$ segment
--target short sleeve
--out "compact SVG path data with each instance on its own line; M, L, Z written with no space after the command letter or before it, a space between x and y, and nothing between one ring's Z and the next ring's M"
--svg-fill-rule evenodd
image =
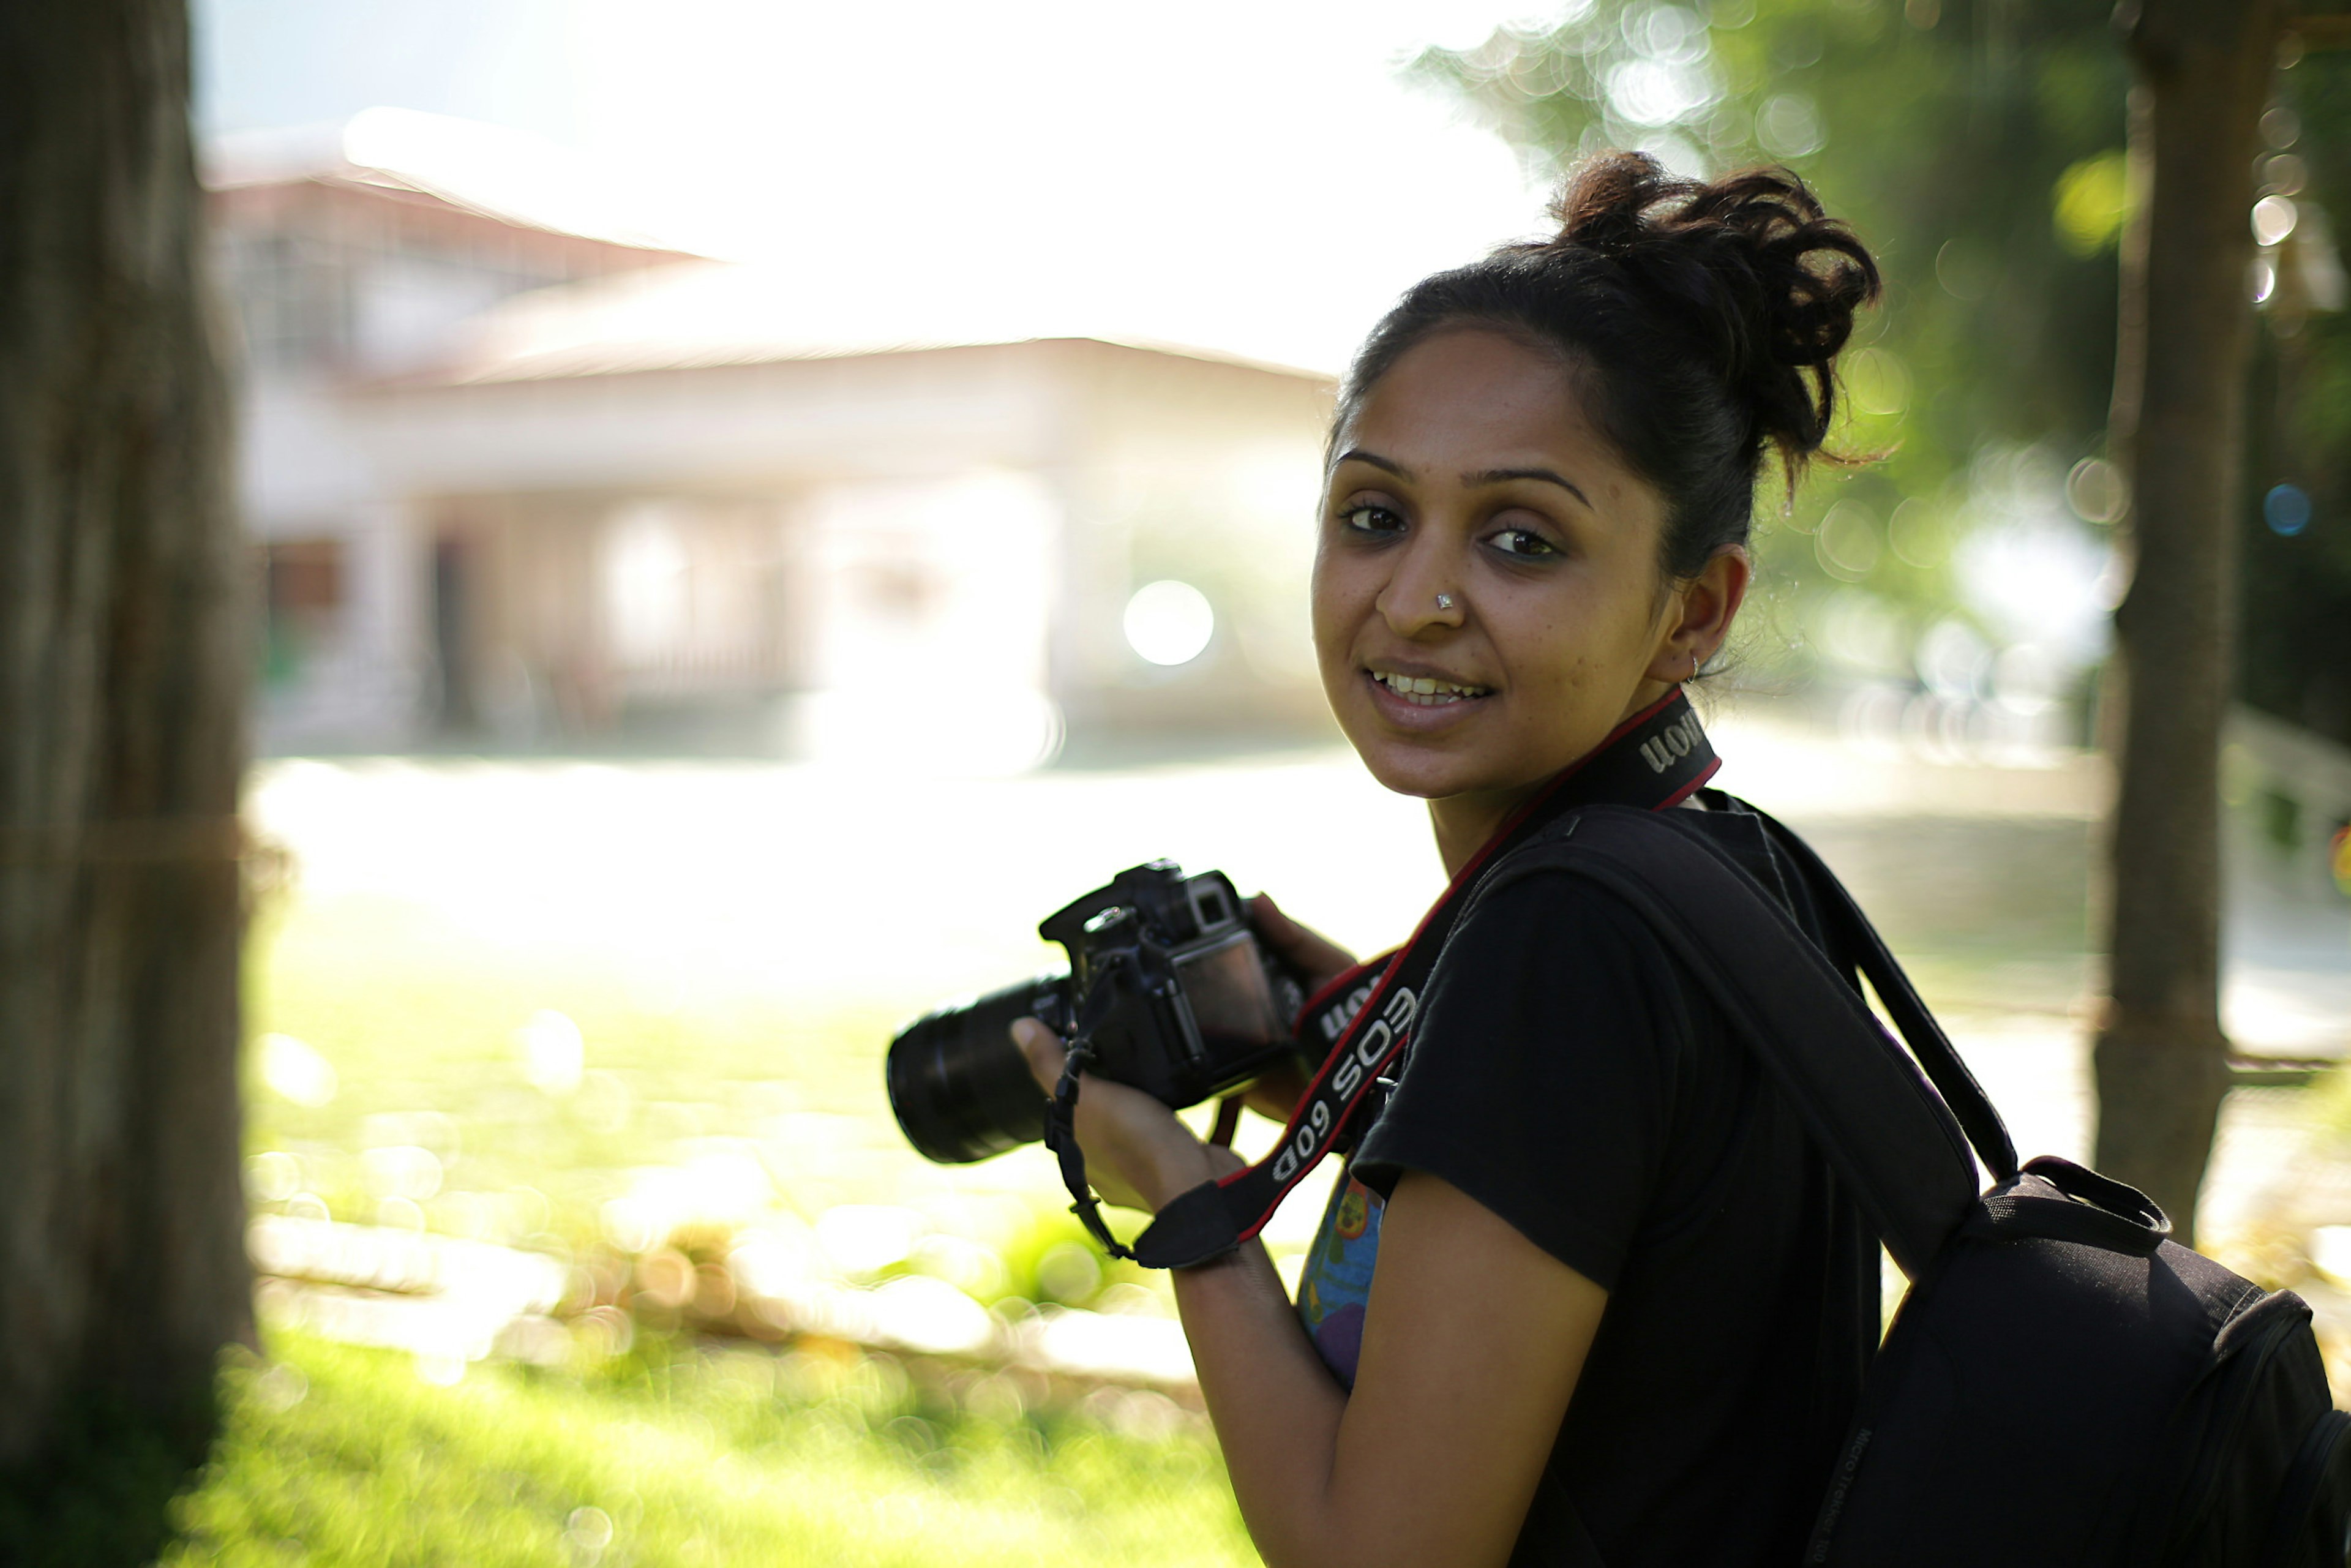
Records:
M1629 1249L1658 1187L1671 1128L1687 1025L1678 998L1678 972L1644 921L1608 894L1578 877L1537 871L1489 890L1451 936L1433 971L1400 1082L1356 1153L1353 1168L1365 1184L1386 1194L1407 1168L1439 1176L1509 1221L1530 1239L1604 1289L1614 1290Z

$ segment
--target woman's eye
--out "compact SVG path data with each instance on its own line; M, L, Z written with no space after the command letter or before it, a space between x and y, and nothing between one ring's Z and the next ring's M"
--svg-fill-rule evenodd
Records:
M1554 555L1559 553L1557 547L1532 530L1522 528L1507 528L1493 536L1493 543L1506 554L1533 557Z
M1395 531L1402 527L1402 519L1394 512L1386 507L1369 505L1360 505L1343 508L1339 514L1340 520L1347 527L1359 532L1380 533Z

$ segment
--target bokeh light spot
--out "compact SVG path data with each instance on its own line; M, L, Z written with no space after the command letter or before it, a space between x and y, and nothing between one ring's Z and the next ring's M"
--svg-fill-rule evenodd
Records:
M1926 570L1943 566L1950 554L1950 542L1945 520L1934 506L1917 497L1907 497L1897 506L1888 525L1888 542L1895 555L1905 563Z
M1912 390L1910 374L1901 360L1886 349L1872 346L1854 355L1844 374L1847 390L1855 407L1866 414L1887 416L1900 413L1908 405Z
M268 1151L252 1156L246 1163L246 1186L248 1193L255 1200L264 1203L282 1203L301 1190L303 1176L301 1164L295 1155L282 1151Z
M1990 296L1996 276L1996 265L1979 246L1965 238L1954 238L1939 247L1936 261L1936 273L1938 283L1948 294L1964 302L1978 302Z
M2294 231L2299 218L2298 207L2290 198L2278 194L2265 196L2254 204L2252 214L2252 230L2257 242L2264 246L2278 245Z
M2095 523L2112 523L2123 511L2124 479L2116 465L2103 458L2086 457L2074 464L2065 480L2065 494L2070 507L2083 519Z
M1756 118L1756 136L1765 150L1779 158L1797 158L1817 152L1826 143L1826 134L1817 109L1811 99L1800 94L1779 94L1765 101Z
M2307 528L2314 513L2309 495L2299 486L2289 483L2282 483L2273 487L2265 496L2262 507L2264 519L2273 532L2285 538L2299 535Z
M2054 191L2053 219L2059 240L2071 254L2088 257L2116 242L2127 214L2126 161L2121 151L2108 151L2073 164L2061 175Z
M578 1551L591 1561L610 1546L616 1534L612 1520L603 1510L591 1506L583 1506L573 1511L566 1520L565 1539Z
M1122 619L1125 637L1135 653L1149 663L1164 666L1181 665L1198 656L1207 647L1215 630L1215 612L1205 595L1190 584L1174 580L1163 580L1144 585L1130 599Z
M1039 1289L1048 1300L1074 1304L1089 1299L1102 1285L1101 1268L1092 1249L1066 1241L1050 1248L1040 1258L1036 1269Z
M1832 507L1823 520L1815 538L1816 555L1828 574L1845 580L1857 580L1876 568L1883 553L1884 535L1875 516L1857 503L1844 500Z
M540 1009L515 1033L528 1080L536 1087L551 1095L566 1096L580 1088L584 1070L584 1036L576 1022L559 1010Z
M339 1087L336 1071L324 1056L308 1043L288 1034L272 1033L263 1035L257 1042L263 1082L275 1092L293 1103L315 1109L334 1100Z

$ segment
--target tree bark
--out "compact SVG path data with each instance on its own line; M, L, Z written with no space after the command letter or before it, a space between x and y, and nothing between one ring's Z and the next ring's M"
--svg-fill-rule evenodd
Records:
M2121 683L2118 790L2112 824L2109 1002L2094 1056L2099 1103L2096 1162L2105 1172L2148 1191L2189 1237L2229 1071L2219 1013L2220 895L2218 755L2232 664L2240 469L2252 314L2247 288L2253 161L2282 21L2281 0L2126 0L2116 17L2135 73L2128 140L2141 200L2124 240L2119 355L2109 440L2130 482L2125 540L2135 557L2129 589L2116 614Z
M16 0L0 7L0 1466L71 1486L69 1448L86 1452L92 1412L111 1412L183 1452L207 1434L219 1352L253 1335L237 1148L238 957L242 926L236 821L246 680L242 547L230 512L226 400L203 270L202 205L188 125L190 27L182 0Z

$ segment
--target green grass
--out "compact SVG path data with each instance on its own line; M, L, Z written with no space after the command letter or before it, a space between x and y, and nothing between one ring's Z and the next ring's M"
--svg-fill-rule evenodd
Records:
M248 946L248 1035L293 1034L332 1065L335 1090L322 1103L298 1103L269 1087L256 1049L246 1060L246 1153L278 1188L255 1187L256 1209L324 1210L338 1219L376 1223L384 1189L368 1153L390 1145L424 1146L434 1157L420 1215L428 1228L551 1251L608 1282L598 1299L629 1304L622 1286L643 1245L614 1237L606 1207L653 1172L684 1170L715 1150L765 1173L741 1211L692 1218L671 1239L702 1261L723 1259L736 1229L776 1217L809 1224L840 1204L913 1205L994 1260L976 1281L967 1270L947 1276L988 1304L1011 1297L1080 1305L1115 1284L1165 1291L1165 1279L1116 1262L1085 1271L1077 1292L1041 1262L1075 1246L1092 1251L1043 1151L1030 1148L975 1167L936 1167L912 1153L892 1119L882 1082L882 1051L905 1009L891 1005L805 1011L778 1000L737 998L667 1007L580 967L472 953L450 943L414 910L381 901L342 899L323 905L298 900L271 910ZM575 1020L586 1042L584 1079L570 1092L551 1093L531 1082L516 1031L550 1008ZM884 1270L936 1269L935 1258Z
M289 1033L317 1049L336 1071L336 1092L324 1104L296 1104L267 1088L257 1058L247 1062L248 1151L292 1151L303 1164L303 1187L323 1198L339 1218L374 1218L358 1155L372 1145L421 1143L442 1160L444 1191L494 1197L525 1188L548 1200L535 1228L577 1246L593 1239L597 1207L621 1189L623 1172L669 1162L681 1144L705 1137L756 1137L778 1116L808 1111L858 1119L896 1142L882 1092L879 1059L895 1016L887 1009L810 1015L749 1001L664 1010L593 971L465 953L402 906L346 899L324 907L299 903L256 925L246 991L250 1034ZM516 1031L542 1009L573 1018L587 1039L586 1079L570 1093L549 1094L528 1081ZM804 1207L875 1197L846 1189L795 1192Z
M812 1221L836 1203L916 1204L945 1224L960 1215L1000 1268L980 1297L1086 1301L1136 1272L1050 1266L1078 1233L1039 1155L1029 1195L1015 1165L942 1172L904 1148L882 1093L878 1061L897 1009L803 1014L773 1000L671 1006L580 967L465 951L414 910L380 901L292 899L267 908L249 946L249 1032L294 1034L333 1066L333 1094L305 1104L270 1088L256 1052L247 1064L247 1152L276 1182L297 1170L296 1195L256 1193L257 1208L322 1203L338 1219L378 1220L384 1191L367 1153L388 1145L423 1145L436 1157L436 1190L420 1198L426 1225L557 1252L641 1322L634 1351L607 1361L583 1350L555 1368L478 1363L453 1387L425 1382L409 1355L334 1345L282 1327L270 1335L275 1364L233 1368L224 1376L224 1427L208 1466L174 1501L166 1564L498 1565L1200 1563L1254 1563L1206 1423L1156 1395L1072 1390L818 1343L790 1348L683 1338L633 1298L634 1255L612 1239L604 1207L646 1171L683 1167L717 1145L754 1152L774 1183L764 1210ZM585 1036L587 1076L569 1093L533 1085L515 1031L542 1008L562 1010ZM674 1236L674 1245L723 1259L723 1230Z
M167 1568L405 1567L412 1564L474 1568L695 1568L717 1564L972 1565L1080 1563L1217 1564L1254 1563L1212 1442L1196 1421L1154 1403L1144 1413L1167 1430L1134 1436L1076 1406L1026 1411L1000 1383L949 1377L886 1359L810 1352L650 1350L585 1374L479 1365L451 1388L421 1382L409 1357L278 1335L274 1365L234 1368L225 1377L225 1425L210 1465L172 1507L177 1537L159 1561Z

